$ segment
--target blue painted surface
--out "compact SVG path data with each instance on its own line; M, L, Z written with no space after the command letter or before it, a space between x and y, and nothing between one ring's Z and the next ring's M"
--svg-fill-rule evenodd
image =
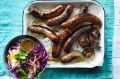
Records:
M105 79L112 78L112 42L114 22L114 0L96 0L101 3L105 10L106 19L105 22L105 58L104 65L102 67L98 67L91 69L63 69L65 68L59 69L55 68L51 69L45 69L45 70L41 76L42 79L100 79L107 78ZM0 74L1 76L7 74L9 74L5 67L4 68L3 57L3 51L5 46L8 42L9 40L18 35L22 34L22 16L23 10L25 7L31 0L1 0L0 3Z

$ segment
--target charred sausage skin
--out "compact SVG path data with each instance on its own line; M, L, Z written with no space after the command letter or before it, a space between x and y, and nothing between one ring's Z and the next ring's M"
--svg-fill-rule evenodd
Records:
M76 25L83 22L88 22L92 23L96 25L100 25L99 26L101 25L101 21L97 16L87 13L88 9L88 7L86 6L81 6L80 11L80 13L72 18L67 20L67 21L61 24L60 27L64 29L64 28L68 28L68 29L72 28Z
M83 23L78 25L77 24L76 28L72 29L64 29L64 31L59 34L58 39L59 37L59 42L57 43L53 43L52 52L52 57L54 58L58 58L60 55L61 50L62 46L63 44L64 46L65 41L77 30L83 28L81 27L86 27L92 24L90 23Z
M67 63L77 58L83 58L83 56L81 52L77 51L72 51L72 52L61 57L61 59L60 59L62 63Z
M59 5L53 8L53 9L42 12L36 7L30 7L29 9L29 13L34 17L39 19L42 18L47 19L55 17L59 15L64 12L65 8L65 5Z
M66 7L65 11L60 15L58 16L47 20L46 24L49 26L52 26L59 25L63 22L67 20L70 16L73 10L73 5L69 4L66 6Z
M90 31L92 26L86 26L88 27L84 27L78 30L71 36L70 36L64 44L64 50L66 53L70 53L71 49L71 48L73 44L79 37L81 35L85 33Z
M61 55L60 54L62 46L65 41L72 33L69 29L65 29L58 37L59 37L59 42L57 43L53 43L52 52L52 56L53 58L57 58Z
M58 41L58 37L53 31L46 27L42 26L32 26L28 28L28 30L34 33L42 34L49 38L50 39L54 42L57 43Z

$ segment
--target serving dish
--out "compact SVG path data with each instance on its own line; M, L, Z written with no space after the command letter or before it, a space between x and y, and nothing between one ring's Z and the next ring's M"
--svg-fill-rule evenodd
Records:
M4 53L4 62L6 67L11 74L18 79L33 79L39 76L44 70L46 66L48 58L48 55L44 47L40 42L39 40L32 36L28 35L19 35L21 36L16 36L16 37L9 41L5 48Z
M72 64L74 63L65 64L59 63L61 62L48 61L48 63L47 67L50 68L92 68L97 66L101 66L103 65L104 57L104 49L105 51L104 42L104 17L105 17L103 8L98 2L90 0L91 1L86 1L80 0L82 1L68 1L70 2L64 1L34 1L27 5L25 9L24 8L23 19L23 34L33 35L34 36L38 38L42 43L45 47L48 53L49 52L51 51L49 50L52 44L51 45L51 41L47 38L46 38L43 36L41 35L40 37L38 34L34 34L27 31L28 26L32 26L31 25L33 21L33 18L29 15L28 10L31 6L39 6L41 8L49 8L47 7L51 8L55 5L60 4L73 4L75 8L73 11L72 15L71 16L71 17L78 13L79 11L79 7L82 5L87 5L89 7L89 11L88 12L95 15L100 18L100 19L102 23L102 25L100 31L101 35L100 44L101 48L100 50L96 50L96 52L95 57L91 60L87 60L83 62L79 62ZM76 48L77 43L76 42L73 46L74 50L75 49L83 50L80 48ZM43 23L42 25L47 25Z

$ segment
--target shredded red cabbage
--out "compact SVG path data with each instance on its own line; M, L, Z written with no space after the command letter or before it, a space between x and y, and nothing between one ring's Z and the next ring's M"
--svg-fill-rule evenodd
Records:
M24 63L20 63L20 67L22 68L26 70L27 69L29 68L27 67L33 67L35 64L35 66L37 69L38 70L41 72L45 67L47 63L48 57L48 55L45 49L41 43L38 44L32 48L29 52L29 54ZM20 77L17 73L16 71L19 67L15 67L14 69L12 68L11 63L8 63L9 66L8 67L9 70L15 77L20 78ZM11 46L9 51L10 51L14 49L17 49L15 48L19 45L15 46Z
M38 43L40 44L38 44L33 48L29 51L30 53L27 59L27 62L26 63L30 65L32 64L36 64L38 70L39 69L41 72L43 70L47 62L48 58L48 56L45 50L45 49L42 44ZM36 58L36 62L35 60ZM34 59L34 60L33 61L33 59Z

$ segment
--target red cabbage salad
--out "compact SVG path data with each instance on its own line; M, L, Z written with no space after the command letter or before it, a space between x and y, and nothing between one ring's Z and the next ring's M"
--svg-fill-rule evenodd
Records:
M33 48L28 51L27 51L21 47L19 43L16 44L18 45L12 46L10 47L8 51L7 57L8 63L8 69L16 78L21 79L34 79L34 77L36 77L45 67L47 63L48 57L48 56L45 49L41 43L36 44Z

